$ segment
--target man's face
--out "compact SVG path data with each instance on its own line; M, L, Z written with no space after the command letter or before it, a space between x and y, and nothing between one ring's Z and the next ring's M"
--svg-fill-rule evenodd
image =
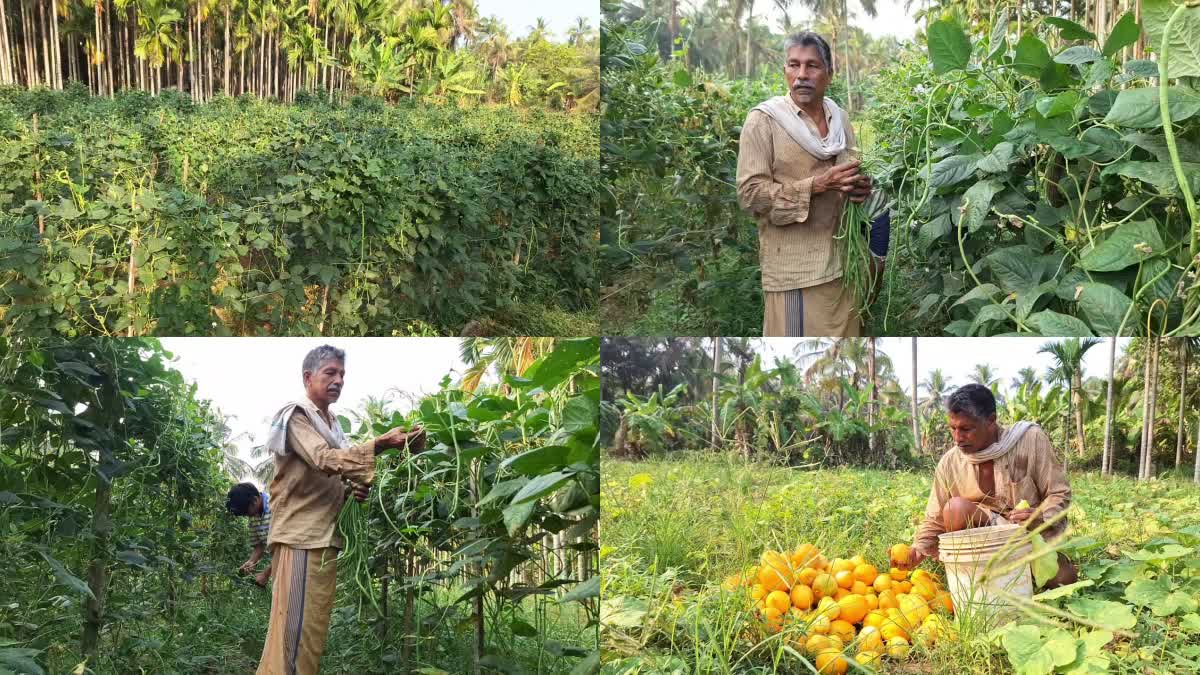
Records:
M962 452L971 453L981 451L996 441L996 416L992 415L985 419L980 419L967 414L948 413L948 425L955 444Z
M319 406L326 406L338 400L344 383L345 370L343 361L332 359L323 362L318 368L316 372L304 372L304 379L305 386L309 399Z
M790 96L800 106L816 101L822 101L831 78L829 68L822 58L820 51L814 46L795 46L787 51L785 67L785 78Z

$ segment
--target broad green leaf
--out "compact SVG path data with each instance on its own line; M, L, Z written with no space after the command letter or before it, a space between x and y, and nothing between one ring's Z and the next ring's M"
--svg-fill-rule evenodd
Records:
M27 675L44 675L44 669L33 659L40 654L42 650L27 648L7 648L0 648L0 673L5 671Z
M1012 143L1007 141L1002 141L995 146L988 154L984 156L978 161L977 166L978 170L988 173L998 173L1007 172L1012 159L1014 147Z
M1072 112L1079 101L1078 93L1072 91L1065 91L1053 97L1042 97L1037 103L1036 108L1045 118L1052 118Z
M1132 629L1138 620L1127 604L1105 600L1084 597L1067 602L1067 607L1071 612L1111 630L1125 630Z
M1153 579L1139 578L1129 583L1125 590L1124 597L1131 602L1140 606L1152 607L1156 606L1161 607L1166 601L1172 589L1170 581L1164 578Z
M1142 15L1149 43L1158 54L1167 51L1168 78L1173 79L1183 77L1200 77L1200 6L1193 5L1184 9L1175 20L1169 36L1163 35L1169 21L1180 3L1173 0L1142 0ZM1163 37L1167 37L1165 45Z
M984 259L1001 288L1009 292L1018 292L1034 288L1041 282L1036 253L1029 246L1021 244L996 250L989 254Z
M529 481L514 497L511 503L516 504L537 499L555 491L567 482L574 473L558 471L550 474L540 475Z
M1078 301L1079 307L1096 335L1114 336L1133 301L1128 296L1107 284L1096 282L1082 283Z
M566 459L570 452L570 447L558 445L550 445L533 449L505 459L500 465L502 469L507 469L524 475L531 476L546 473L552 469L560 469L566 466Z
M991 36L989 43L989 51L986 59L990 61L997 57L1003 55L1007 49L1007 38L1009 19L1009 10L1005 6L997 17L993 26Z
M1050 310L1044 310L1031 316L1026 323L1037 331L1040 335L1048 337L1094 337L1094 335L1082 321L1075 317L1054 312Z
M1043 41L1031 33L1026 32L1019 40L1015 51L1013 68L1020 73L1032 77L1041 77L1046 68L1052 63L1048 49Z
M1081 268L1090 271L1119 271L1156 255L1162 254L1165 248L1154 222L1149 220L1138 220L1121 224L1099 244L1085 253L1080 260Z
M979 328L992 321L1005 321L1009 318L1006 310L1003 306L995 304L989 304L978 310L975 314L967 334L972 335L977 333Z
M946 19L941 19L930 25L927 32L927 43L935 74L941 74L965 68L969 60L971 51L971 45L966 35L960 26L956 22Z
M581 395L570 398L563 409L562 418L562 427L564 431L573 434L589 430L593 430L597 427L599 414L598 406L586 395Z
M690 86L694 83L690 72L685 68L677 68L673 76L673 81L676 87L685 88Z
M605 599L601 600L600 615L600 625L605 626L610 626L622 628L634 628L640 626L648 611L649 605L644 599L626 596L609 597L607 593Z
M1072 595L1077 589L1093 586L1095 582L1089 579L1085 579L1077 582L1039 593L1033 596L1033 599L1044 602Z
M1042 630L1033 625L1020 625L1006 629L1002 634L1001 641L1017 675L1049 675L1058 667L1072 663L1076 658L1076 640L1068 633L1060 629L1049 629L1044 636Z
M1190 613L1183 616L1180 620L1179 625L1181 629L1194 633L1200 633L1200 615L1194 613Z
M1192 553L1194 549L1181 546L1177 544L1170 544L1157 551L1144 548L1138 551L1126 555L1130 560L1146 561L1162 561L1174 559L1186 556Z
M941 160L932 166L930 181L931 187L944 187L961 181L971 176L981 158L977 153L968 155L956 155Z
M580 601L600 596L600 575L595 575L589 579L580 583L573 589L558 600L559 604L573 601Z
M1103 120L1107 124L1132 128L1157 128L1162 126L1159 92L1158 87L1140 87L1119 91L1111 108ZM1200 93L1193 88L1180 85L1174 85L1167 88L1168 114L1172 122L1180 122L1200 113Z
M527 502L510 505L503 509L502 516L507 531L510 537L517 537L521 531L529 521L536 506L536 501L527 501Z
M1103 55L1107 57L1114 55L1119 50L1136 42L1140 34L1140 28L1132 11L1128 12L1119 19L1106 40L1102 50Z
M1168 195L1178 193L1178 179L1171 164L1167 162L1156 162L1126 161L1110 165L1101 171L1101 175L1106 176L1112 174L1122 175L1140 180L1156 187ZM1185 176L1190 178L1194 192L1200 184L1200 163L1181 162L1181 167Z
M1061 39L1069 41L1080 40L1086 40L1093 41L1097 39L1096 35L1079 24L1073 21L1067 19L1056 17L1046 17L1042 19L1043 23L1055 26L1059 29L1059 34Z
M1056 576L1058 571L1058 553L1047 544L1041 534L1031 534L1033 552L1036 556L1031 563L1031 569L1036 587L1041 587Z
M594 650L581 660L571 671L569 675L598 675L601 671L601 658L599 650Z
M479 501L478 505L483 506L492 502L509 497L521 489L524 485L528 483L529 479L525 477L521 477L504 481L495 484L485 497Z
M1089 63L1100 60L1104 58L1101 53L1094 48L1089 46L1073 46L1065 49L1054 57L1054 62L1069 65L1079 65Z
M964 208L961 218L960 225L965 225L968 231L972 233L979 229L989 211L993 197L1004 188L1003 184L998 179L985 179L974 184L964 193L963 200Z
M79 594L95 599L94 595L87 583L70 573L61 562L52 557L46 552L39 550L38 552L46 561L50 566L57 580L62 584Z

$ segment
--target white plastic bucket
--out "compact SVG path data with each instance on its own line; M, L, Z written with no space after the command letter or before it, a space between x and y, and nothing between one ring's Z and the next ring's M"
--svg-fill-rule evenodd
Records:
M1019 560L1032 553L1032 545L1025 528L1020 525L1010 524L968 529L939 535L939 558L945 567L948 588L956 610L969 608L981 612L987 617L999 619L1011 613L1014 608L1004 593L1030 599L1034 593L1029 563L1013 566Z

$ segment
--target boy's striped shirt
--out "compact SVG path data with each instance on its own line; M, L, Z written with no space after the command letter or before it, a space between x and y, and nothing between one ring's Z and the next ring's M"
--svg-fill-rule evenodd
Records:
M271 521L271 514L268 501L269 497L265 492L261 492L260 495L262 499L263 511L260 516L249 516L249 523L250 538L252 546L267 545Z

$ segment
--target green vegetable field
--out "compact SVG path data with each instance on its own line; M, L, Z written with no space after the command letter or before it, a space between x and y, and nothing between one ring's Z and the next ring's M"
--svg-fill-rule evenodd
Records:
M592 196L597 190L595 119L589 115L490 105L467 108L427 104L385 105L380 99L354 98L342 105L311 96L288 106L244 97L199 104L175 94L122 93L111 100L90 98L81 86L62 92L6 90L0 93L0 314L6 334L44 335L469 334L583 335L596 333L594 278L589 254L596 240Z
M263 648L272 595L236 571L246 552L246 524L225 512L225 493L246 469L232 448L228 419L171 365L173 357L155 338L18 338L0 340L0 662L3 673L253 673ZM338 588L321 673L594 672L599 664L596 642L598 614L599 400L598 339L486 339L462 345L477 355L478 368L454 382L448 374L435 392L398 404L375 399L337 418L348 436L363 441L398 425L421 424L428 435L425 452L381 454L369 499L344 505L341 524L347 545L338 562Z

